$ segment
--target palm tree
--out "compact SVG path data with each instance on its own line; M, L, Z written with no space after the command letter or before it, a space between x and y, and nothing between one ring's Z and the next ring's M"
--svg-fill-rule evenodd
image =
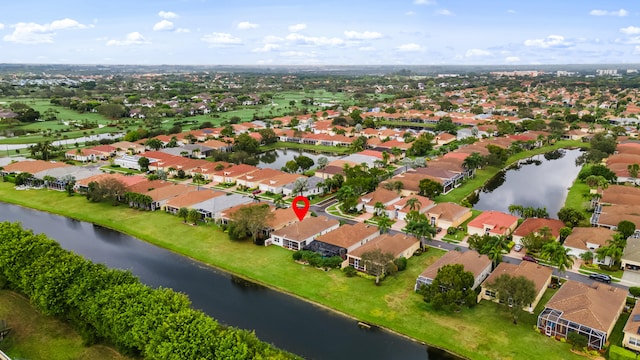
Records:
M374 205L374 212L376 216L379 216L383 214L385 209L385 205L381 202L376 202Z
M275 196L273 201L276 208L284 208L285 206L285 202L282 194L279 194Z
M414 197L412 197L406 201L405 207L407 207L408 206L410 211L412 211L420 209L421 205L422 205L418 198Z
M302 196L304 192L308 190L308 187L307 178L298 178L294 183L292 191L293 193L297 193Z
M574 260L572 256L568 254L569 249L565 248L560 242L553 241L544 245L540 253L541 257L551 262L555 266L557 267L559 272L562 273L566 271L568 267L573 266Z
M189 211L189 209L185 207L180 207L177 213L177 217L178 216L183 218L183 222L186 223Z
M636 163L632 164L629 164L628 166L628 170L629 174L632 178L637 179L638 173L640 170L640 165Z
M492 243L487 255L490 260L492 260L494 269L500 261L501 263L503 253L508 249L508 245L504 237L500 236L499 237L495 237L495 239Z
M386 233L391 227L393 225L393 221L388 217L385 215L380 217L379 217L377 221L377 225L379 229L382 234Z

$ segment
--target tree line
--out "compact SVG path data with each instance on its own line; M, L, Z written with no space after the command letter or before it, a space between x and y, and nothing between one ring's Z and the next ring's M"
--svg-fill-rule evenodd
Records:
M143 284L128 271L109 269L104 265L92 262L61 248L59 244L43 235L22 228L19 223L1 222L0 230L0 288L7 288L26 295L35 307L45 315L58 317L71 323L83 338L86 344L101 342L115 346L121 353L148 359L291 359L296 357L261 341L251 332L222 325L202 312L193 309L187 296L166 288L154 289Z

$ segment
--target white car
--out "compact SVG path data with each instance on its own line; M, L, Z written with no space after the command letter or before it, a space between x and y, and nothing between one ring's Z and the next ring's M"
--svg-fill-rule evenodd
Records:
M513 249L515 250L513 251L520 252L522 250L523 246L520 244L516 244Z

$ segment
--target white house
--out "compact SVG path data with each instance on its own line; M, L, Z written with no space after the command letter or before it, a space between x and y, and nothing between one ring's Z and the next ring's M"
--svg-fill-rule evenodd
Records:
M597 259L596 253L597 249L603 246L606 246L608 241L612 239L615 231L602 227L575 227L570 235L565 240L564 244L565 248L569 249L569 255L571 255L579 258L582 253L591 252L594 254L593 262L599 264L608 265L612 265L612 260L609 256L603 259Z
M275 245L296 251L301 249L315 240L319 236L325 234L338 228L340 224L338 220L328 218L324 216L309 217L299 222L294 223L271 233L271 238L266 241L264 245Z

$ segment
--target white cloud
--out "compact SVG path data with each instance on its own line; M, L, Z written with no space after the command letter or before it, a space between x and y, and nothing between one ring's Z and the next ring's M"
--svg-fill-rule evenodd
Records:
M284 52L280 55L287 57L314 57L316 56L315 53L304 52L300 51L287 51L285 52Z
M316 37L306 36L296 33L292 33L286 36L286 40L295 42L295 43L303 45L326 46L336 46L345 44L343 40L339 38Z
M176 31L178 33L188 33L191 31L187 28L177 28Z
M516 13L516 11L512 9L508 9L507 12L507 13L514 14Z
M475 57L488 56L492 53L486 50L474 48L475 49L471 49L467 50L465 56L468 57Z
M375 51L376 49L376 48L369 46L365 47L361 47L357 49L360 51L365 52Z
M640 45L637 45L637 47L636 45L633 53L636 54L640 54Z
M146 40L142 34L138 32L133 32L128 34L127 34L124 40L110 40L105 44L108 46L120 46L139 45L150 44L150 42Z
M625 28L621 28L620 31L621 32L625 34L630 35L640 34L640 27L630 26L629 26Z
M545 48L556 47L566 47L571 46L571 43L567 42L563 36L559 35L550 35L543 39L535 39L525 40L524 44L525 46Z
M363 40L378 39L382 37L383 36L381 33L377 32L363 31L365 32L349 31L344 31L344 34L346 38L350 39Z
M174 25L171 21L167 20L161 20L154 25L153 28L154 31L168 31L173 30L174 26Z
M53 43L54 36L56 35L55 30L85 29L92 26L88 26L80 23L72 19L66 18L61 20L56 20L50 23L42 24L32 23L34 22L27 23L21 22L11 26L14 28L13 33L3 37L4 41L28 44Z
M238 23L237 28L242 30L253 29L259 27L259 25L245 21Z
M615 16L624 17L628 15L629 13L626 9L622 9L615 11L609 11L596 9L589 12L590 15L595 16Z
M446 9L440 9L435 12L438 15L448 16L452 16L455 14L450 11Z
M409 11L404 14L407 16L414 16L416 13L413 11Z
M214 32L214 33L202 36L201 40L210 44L214 46L237 45L242 43L241 39L233 36L231 34Z
M413 3L413 4L418 5L435 5L438 3L434 0L414 0Z
M307 28L307 25L303 23L298 23L300 24L290 25L288 28L289 32L298 32Z
M179 16L176 13L172 12L161 11L157 14L162 18L165 19L169 19L176 18Z
M418 44L413 43L409 43L407 44L403 44L397 47L397 50L405 52L407 52L421 51L423 50L421 46Z
M509 56L505 58L505 62L510 63L519 62L520 60L520 58L516 56Z
M4 29L5 25L4 27L4 24L0 23L0 30Z
M280 47L280 45L279 44L271 43L265 43L262 47L253 49L252 52L268 52L279 49Z

